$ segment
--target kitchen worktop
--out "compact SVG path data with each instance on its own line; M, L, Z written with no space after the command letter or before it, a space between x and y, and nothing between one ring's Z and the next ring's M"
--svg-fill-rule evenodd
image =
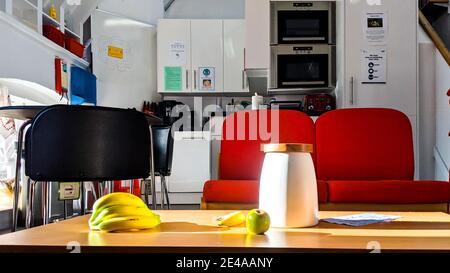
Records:
M0 252L69 252L74 244L81 246L81 252L266 252L275 252L334 251L339 250L368 252L374 247L380 246L382 251L450 251L450 215L444 213L424 212L386 212L382 214L398 215L403 217L393 222L374 224L361 227L350 227L321 222L318 226L312 228L294 229L271 229L264 235L247 235L244 227L226 228L221 228L214 226L213 220L215 216L224 215L230 211L158 211L163 223L157 228L145 231L122 233L107 233L96 231L90 231L87 224L88 215L61 222L0 236ZM359 212L321 212L319 217L324 218L354 214Z

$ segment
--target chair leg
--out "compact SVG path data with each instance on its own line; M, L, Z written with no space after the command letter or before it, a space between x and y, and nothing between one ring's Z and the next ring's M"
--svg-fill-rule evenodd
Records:
M85 191L84 182L80 182L80 215L85 215L86 211L86 201L87 197L85 193ZM67 214L66 203L64 200L64 210L65 218L63 219L67 219Z
M130 185L129 190L130 188L130 194L134 194L134 180L130 180Z
M26 228L28 229L32 227L33 227L34 215L34 200L35 188L36 182L31 180L32 179L28 179L28 200L27 204L26 221Z
M11 231L14 232L17 230L18 220L18 206L20 191L20 179L21 167L23 139L23 134L26 127L31 124L32 120L29 120L24 123L23 123L18 132L18 139L16 163L15 180L14 196L13 203L12 227Z
M167 203L167 207L170 211L171 207L169 198L168 189L165 176L162 176L161 178L163 182L164 192L166 197Z
M161 208L163 211L164 207L165 200L164 189L164 181L163 176L160 176L161 187L160 191L161 201Z
M50 186L49 183L51 182L43 182L42 185L42 201L41 199L42 205L42 215L43 225L47 225L49 222L49 204L50 206L49 193Z

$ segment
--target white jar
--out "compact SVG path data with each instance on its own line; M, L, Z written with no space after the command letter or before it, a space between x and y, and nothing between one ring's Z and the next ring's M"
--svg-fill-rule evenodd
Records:
M312 149L312 145L306 144L267 144L262 146L265 153L266 153L261 174L259 200L259 208L269 213L271 221L271 227L278 227L282 228L293 227L310 227L318 224L318 200L317 185L314 166L311 155Z

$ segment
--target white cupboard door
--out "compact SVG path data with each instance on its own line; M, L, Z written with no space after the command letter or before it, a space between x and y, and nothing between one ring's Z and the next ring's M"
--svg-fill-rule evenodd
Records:
M162 20L158 21L158 92L191 92L192 86L191 76L192 72L191 67L191 38L190 34L191 26L190 20L176 20L172 19L168 20Z
M191 76L193 83L192 91L195 92L216 93L223 92L223 25L222 20L191 20L191 37L192 59L192 68L193 72Z
M378 107L393 108L401 111L408 115L417 116L417 28L418 24L417 13L417 1L413 0L403 1L382 1L380 5L369 5L367 1L346 1L346 56L347 60L346 107ZM368 53L386 50L386 79L385 83L373 84L364 84L371 76L370 61L363 62L362 54L363 50ZM385 38L374 41L370 41L375 35L367 35L368 27L368 13L379 13L384 18Z
M244 67L245 59L244 61L245 39L245 20L223 20L224 38L224 92L244 92L248 91L248 86Z
M246 32L246 69L269 69L270 61L270 0L246 0L245 8Z

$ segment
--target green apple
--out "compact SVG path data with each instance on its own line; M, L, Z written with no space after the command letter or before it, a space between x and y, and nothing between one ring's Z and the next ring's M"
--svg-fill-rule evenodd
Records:
M269 229L270 225L270 218L268 213L262 210L258 209L254 209L254 210L249 211L246 220L246 225L247 233L254 234L263 234Z

